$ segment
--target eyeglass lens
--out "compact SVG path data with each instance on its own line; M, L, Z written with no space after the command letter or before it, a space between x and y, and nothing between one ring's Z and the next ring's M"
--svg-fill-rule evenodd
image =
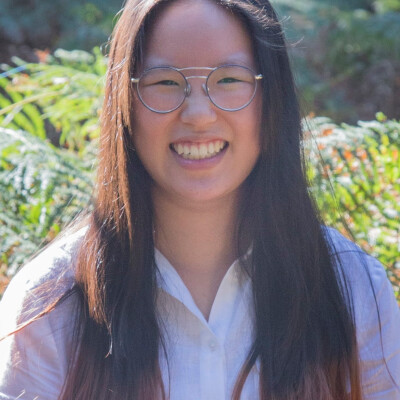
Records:
M253 72L245 67L235 66L223 66L212 71L208 77L207 82L207 89L210 99L217 107L227 110L236 110L244 107L253 99L256 88L256 80ZM186 81L184 75L177 70L167 67L159 67L147 70L141 77L138 83L138 89L139 95L143 103L149 108L155 111L164 112L172 111L180 106L186 97ZM191 76L186 79L190 80Z

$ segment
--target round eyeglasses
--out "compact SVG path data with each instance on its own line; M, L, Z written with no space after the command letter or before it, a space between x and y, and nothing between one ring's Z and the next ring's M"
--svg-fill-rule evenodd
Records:
M200 67L176 68L168 66L163 66L155 67L145 70L139 78L131 78L131 80L136 86L138 96L143 105L153 112L160 113L169 113L179 108L191 92L191 86L188 80L195 78L201 78L206 80L202 87L212 103L221 110L228 111L237 111L242 109L249 105L254 98L257 88L257 81L262 79L262 75L257 75L250 69L246 67L238 65L225 65L214 68L206 67ZM210 71L207 76L199 75L185 76L182 71L193 70L197 69Z

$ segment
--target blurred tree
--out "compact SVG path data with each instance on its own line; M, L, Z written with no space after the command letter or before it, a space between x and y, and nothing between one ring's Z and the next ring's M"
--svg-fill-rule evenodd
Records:
M292 46L293 60L306 113L313 112L318 115L326 115L338 122L356 123L359 119L372 120L377 111L382 111L390 118L400 118L400 40L400 0L317 0L305 0L301 2L295 2L291 0L275 0L282 16L289 15L291 19L282 18L285 25L288 39Z
M399 152L400 144L400 121L386 119L385 115L378 113L376 121L360 122L355 126L345 124L337 125L327 118L316 118L306 124L305 134L308 139L305 144L309 162L309 176L313 183L311 190L315 197L326 223L337 228L345 235L356 241L362 248L379 259L385 265L389 277L394 285L395 292L400 304L400 160Z
M380 0L375 2L375 7L378 12L382 12L395 11L400 12L400 0Z
M8 62L12 55L17 55L28 61L38 61L32 49L48 49L53 50L59 47L71 49L76 48L88 50L107 41L110 33L115 15L122 6L122 0L83 0L54 0L50 1L36 0L1 0L0 5L0 61Z
M91 53L81 50L68 51L59 49L40 63L24 64L20 66L24 68L22 74L12 69L7 70L8 77L0 77L0 127L23 130L43 139L47 138L55 145L64 147L81 152L85 150L87 143L98 137L99 127L99 117L103 96L104 78L106 71L106 59L101 53L100 49L96 46ZM18 63L23 61L14 60Z

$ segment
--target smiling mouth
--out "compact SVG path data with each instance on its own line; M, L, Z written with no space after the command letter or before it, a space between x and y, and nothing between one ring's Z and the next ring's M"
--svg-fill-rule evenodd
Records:
M180 156L185 159L192 160L199 160L204 159L211 158L215 156L222 151L228 146L228 142L221 140L216 140L211 142L205 143L181 143L171 144L170 148Z

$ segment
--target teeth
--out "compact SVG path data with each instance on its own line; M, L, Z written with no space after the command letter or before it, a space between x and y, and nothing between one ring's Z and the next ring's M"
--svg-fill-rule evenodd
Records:
M199 157L199 148L197 147L198 146L192 145L190 149L190 151L191 155L195 158L193 159L198 159Z
M184 158L193 160L210 158L214 156L220 152L225 146L226 142L220 140L216 140L218 141L211 142L207 144L201 143L203 144L180 144L182 143L176 144L172 144L172 148L180 155Z
M208 146L204 145L206 144L201 144L200 146L199 153L201 158L203 158L207 155L208 151Z

